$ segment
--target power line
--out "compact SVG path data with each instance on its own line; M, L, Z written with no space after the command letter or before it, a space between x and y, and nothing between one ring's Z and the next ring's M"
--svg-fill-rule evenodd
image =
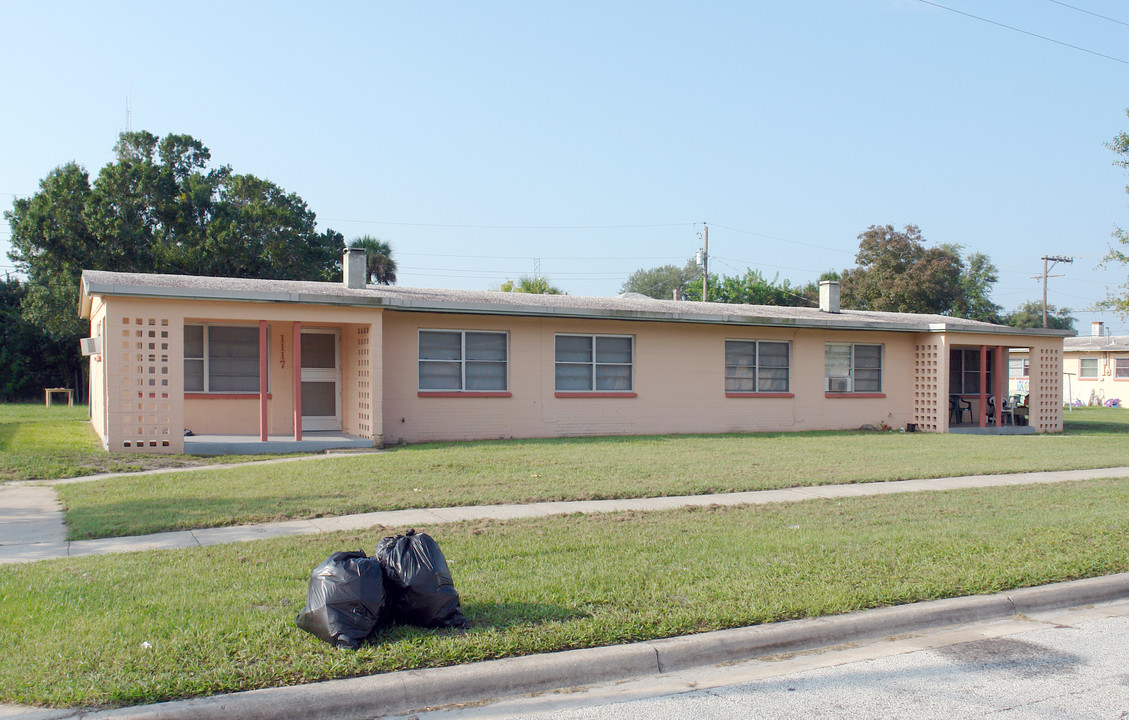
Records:
M1056 0L1049 0L1049 2L1083 13L1105 20L1125 26L1129 27L1129 23L1112 18L1081 8Z
M1123 64L1129 65L1129 61L1068 43L1028 31L1009 25L939 4L930 0L918 0L918 2L974 19L1032 37L1073 49Z
M338 218L324 218L321 222L339 222L414 227L428 227L462 229L493 229L516 230L586 230L609 229L637 229L679 227L693 227L698 223L666 223L644 224L608 225L549 225L539 226L533 225L527 226L494 224L482 225L460 224L424 223L398 222L394 221L345 219Z
M855 251L846 251L839 248L835 248L797 241L787 239L756 232L744 230L736 228L714 224L713 227L720 228L734 232L788 243L798 245L835 252L839 252L854 255Z

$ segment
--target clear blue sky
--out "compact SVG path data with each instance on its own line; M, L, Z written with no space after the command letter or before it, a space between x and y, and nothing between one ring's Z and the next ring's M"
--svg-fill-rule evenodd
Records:
M45 173L72 159L97 174L131 113L131 128L192 134L211 149L214 161L266 178L303 197L325 226L351 237L370 233L393 243L401 286L485 288L536 269L573 295L613 295L633 269L686 261L700 245L701 222L708 222L713 271L734 275L750 267L800 283L854 264L858 234L872 224L918 224L930 244L955 243L989 255L1001 272L994 299L1008 309L1041 297L1041 255L1073 255L1049 286L1051 304L1085 309L1127 278L1125 266L1097 271L1115 225L1129 227L1125 174L1103 143L1129 127L1129 5L1117 0L1054 0L937 0L951 11L915 0L744 2L392 3L4 3L0 9L5 110L0 115L0 206L35 191ZM1078 330L1087 335L1091 319L1104 319L1124 334L1128 325L1111 315L1077 312ZM8 270L9 228L0 228L0 264Z

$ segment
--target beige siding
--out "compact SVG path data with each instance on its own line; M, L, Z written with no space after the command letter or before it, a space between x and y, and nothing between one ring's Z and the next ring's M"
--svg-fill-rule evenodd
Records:
M389 311L384 317L385 442L620 434L705 433L792 430L852 429L866 424L902 427L913 420L915 334L844 332L686 324L404 313ZM417 370L419 329L492 330L509 332L509 397L419 397ZM634 398L564 398L555 396L554 338L557 333L627 334L635 338ZM725 397L724 350L726 339L783 340L792 344L791 398ZM824 390L825 342L875 343L884 346L883 398L828 397Z
M1064 400L1068 402L1077 401L1084 405L1101 404L1110 399L1115 398L1120 399L1122 407L1129 406L1129 378L1118 379L1115 375L1116 362L1118 358L1129 363L1129 352L1115 352L1092 349L1080 351L1067 351L1064 355L1064 373L1069 375L1069 384L1064 386ZM1081 362L1083 358L1097 360L1098 374L1097 379L1085 379L1081 377Z

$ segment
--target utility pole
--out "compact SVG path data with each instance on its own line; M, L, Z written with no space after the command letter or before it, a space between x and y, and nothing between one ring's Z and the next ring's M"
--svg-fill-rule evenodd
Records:
M697 252L696 263L702 270L702 302L708 301L708 226L703 222L703 231L702 235L703 243L703 247Z
M1043 285L1042 314L1043 328L1048 328L1047 305L1047 281L1048 277L1060 277L1064 276L1063 274L1055 275L1048 275L1049 270L1053 268L1058 262L1073 263L1073 257L1053 256L1043 256L1044 268L1041 278ZM1033 279L1039 279L1041 276L1032 276Z

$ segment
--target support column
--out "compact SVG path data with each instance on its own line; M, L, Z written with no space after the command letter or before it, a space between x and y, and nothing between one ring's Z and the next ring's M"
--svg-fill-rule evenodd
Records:
M292 360L293 370L293 392L294 422L293 427L294 441L302 441L302 418L301 385L302 364L301 359L301 323L296 321L293 325L293 356Z
M998 345L995 349L996 359L994 365L994 394L995 400L994 417L994 421L997 428L1002 427L1002 412L1005 396L1005 387L1006 380L1004 360L1005 348Z
M986 345L980 345L979 377L979 426L983 429L987 424L987 366L988 362L987 357L988 351Z
M267 321L261 320L259 324L259 410L260 440L265 443L268 439L268 362Z

